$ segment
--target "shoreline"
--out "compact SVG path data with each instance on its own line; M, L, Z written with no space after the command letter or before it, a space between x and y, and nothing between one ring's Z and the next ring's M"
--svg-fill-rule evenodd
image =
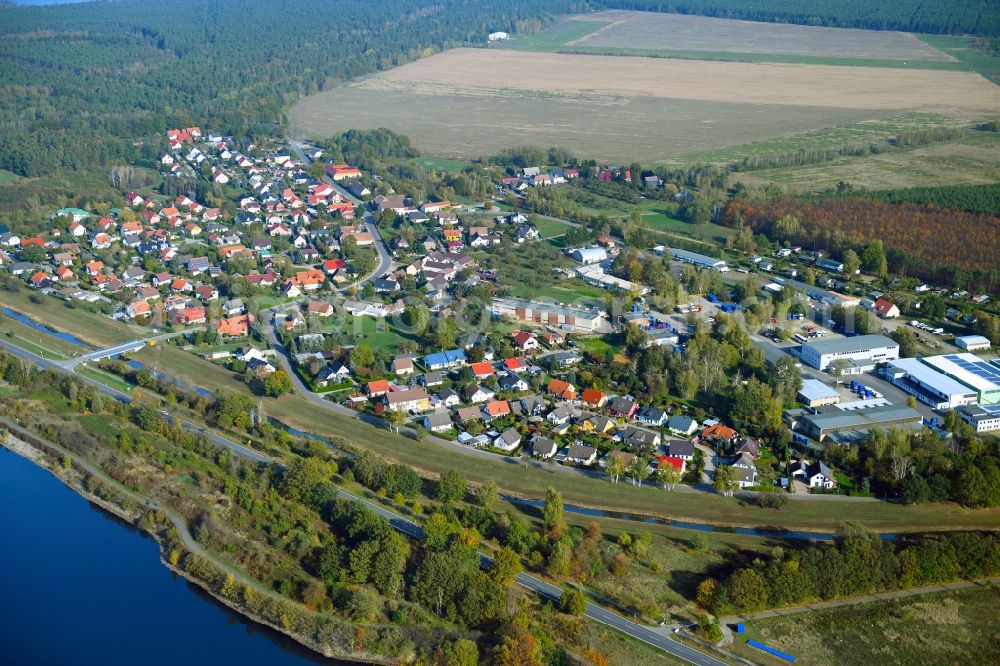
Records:
M390 666L400 663L399 659L389 658L367 653L361 658L358 653L341 653L322 645L308 637L288 630L262 616L250 612L244 607L220 594L209 582L170 562L166 551L167 541L160 532L148 529L139 525L139 521L148 512L140 508L125 507L98 496L83 486L83 479L90 475L74 467L71 474L60 473L59 463L41 446L24 441L8 429L7 438L0 438L0 446L38 466L81 497L109 514L127 523L150 537L157 543L160 564L173 573L206 593L214 601L254 623L274 631L293 640L298 644L325 658L361 664L371 664L381 666ZM182 544L184 551L198 557Z

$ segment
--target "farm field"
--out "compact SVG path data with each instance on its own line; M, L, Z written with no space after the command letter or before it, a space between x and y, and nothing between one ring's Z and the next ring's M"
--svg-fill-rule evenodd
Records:
M662 52L666 55L676 52L750 54L769 56L799 56L814 61L822 58L945 62L955 62L956 58L938 50L911 34L891 31L875 31L760 22L679 14L633 11L607 11L594 14L575 16L534 35L512 40L513 47L531 50L553 50L588 51L596 49L618 49Z
M892 118L914 112L937 114L952 124L982 118L1000 108L1000 89L973 73L926 70L894 71L890 78L879 68L632 58L478 49L455 49L301 100L289 115L293 134L304 137L326 137L345 129L387 127L409 136L424 152L447 158L481 157L515 145L559 145L596 159L620 161L669 161L693 154Z
M777 185L794 192L812 192L826 189L841 181L871 190L892 189L922 186L936 186L991 183L1000 181L1000 133L980 132L962 140L936 144L903 152L857 157L846 157L818 164L736 173L732 179L752 185Z
M838 664L848 665L887 664L985 664L1000 661L1000 649L996 640L996 607L1000 600L1000 588L989 586L866 604L747 622L747 634L736 636L731 651L765 666L787 663L746 645L747 638L754 639L795 656L803 666Z

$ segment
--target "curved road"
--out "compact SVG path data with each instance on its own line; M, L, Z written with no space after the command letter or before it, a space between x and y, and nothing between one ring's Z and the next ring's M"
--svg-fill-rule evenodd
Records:
M366 212L363 219L367 229L374 239L374 245L379 257L379 264L371 273L351 285L337 289L336 292L345 292L353 286L359 286L384 274L389 270L392 260L378 229L375 224L374 219L371 213ZM364 202L356 197L329 176L325 174L321 179L342 196L356 206L364 206ZM288 143L301 161L308 165L313 162L302 149L300 143L288 138Z
M585 616L653 646L687 662L701 666L724 666L723 662L671 639L669 635L629 620L600 606L588 602ZM166 419L178 421L185 429L200 433L217 445L227 448L235 454L259 463L280 464L271 457L243 446L201 426L170 415L161 411ZM338 488L338 496L362 504L388 521L393 528L413 538L423 539L423 530L419 524L380 505ZM550 599L558 600L562 594L562 589L531 574L523 573L516 578L518 584ZM0 339L0 346L21 358L29 361L42 368L66 372L57 362L45 359ZM80 379L93 386L103 394L127 403L131 402L131 397L88 378L76 375ZM178 527L186 546L201 554L205 551L191 538L184 538L186 526L182 529L183 520L164 511ZM491 561L488 555L480 554L484 563ZM297 384L302 384L294 373L289 374ZM133 497L143 502L147 499L132 493ZM287 358L282 351L280 358L287 364ZM74 461L78 461L78 456L70 454ZM315 397L329 406L333 404ZM87 471L94 471L90 465Z

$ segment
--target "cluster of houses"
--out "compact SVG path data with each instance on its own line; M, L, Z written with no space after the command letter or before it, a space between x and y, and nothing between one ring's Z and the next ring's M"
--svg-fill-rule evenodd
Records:
M335 222L353 220L356 208L330 184L310 177L304 164L281 149L264 151L251 146L244 152L237 150L230 139L192 127L166 131L167 150L159 159L166 178L210 176L212 182L228 188L226 194L235 204L224 209L196 201L193 193L168 196L130 192L125 196L126 207L99 216L77 208L64 208L52 214L53 227L44 234L28 238L6 231L0 235L0 265L33 286L69 300L102 301L116 306L118 317L161 325L212 325L221 336L246 336L252 317L237 299L227 299L225 284L238 277L251 289L279 290L292 297L323 288L329 282L346 281L347 262L340 252L343 240L350 237L361 245L374 242L365 227ZM334 179L355 183L361 172L346 165L332 165Z
M569 464L606 466L608 458L622 457L627 464L640 455L654 467L670 464L683 474L694 457L697 443L729 447L741 489L756 485L758 477L754 461L761 456L756 442L740 437L734 430L712 420L700 425L695 419L641 403L629 396L611 395L594 388L581 389L543 369L542 364L557 370L571 366L575 353L557 348L565 342L557 332L543 339L528 331L514 331L510 338L519 355L496 360L488 350L482 361L471 361L468 348L460 347L421 356L404 354L392 360L393 378L370 381L345 400L357 409L369 409L377 413L396 410L435 435L456 439L463 444L507 454L518 453ZM341 359L325 365L313 381L343 382L351 379L351 371ZM561 354L567 356L568 364L553 358Z
M502 177L497 189L512 191L518 193L534 187L545 187L565 184L581 176L581 172L579 168L549 169L536 166L532 167L524 167L519 174ZM590 175L598 180L608 182L615 180L621 180L625 182L632 182L632 174L630 169L624 166L616 165L609 165L602 167L593 167ZM660 186L660 179L653 175L645 180L645 184Z

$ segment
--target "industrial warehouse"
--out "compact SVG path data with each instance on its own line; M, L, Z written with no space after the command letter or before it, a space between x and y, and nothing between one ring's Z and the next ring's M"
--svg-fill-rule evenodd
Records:
M996 360L989 362L969 353L957 353L922 358L923 362L939 372L952 378L977 394L977 402L983 405L991 405L1000 403L1000 363Z
M871 371L879 364L899 358L899 344L884 335L864 335L860 336L820 340L803 343L801 351L801 362L825 372L834 361L844 360L849 363L842 370L842 374L860 374Z
M921 414L909 406L891 405L882 405L863 409L843 410L835 406L798 410L789 410L785 415L786 421L793 431L802 433L811 438L821 442L828 439L841 444L855 443L861 440L870 430L894 427L920 427L922 422Z
M882 373L894 385L912 395L922 402L937 410L946 410L976 403L980 394L960 382L915 358L892 360Z
M492 310L499 316L507 316L518 321L531 322L557 327L571 331L594 332L604 326L610 328L602 312L538 302L517 299L499 298L494 298Z
M672 260L690 264L699 267L708 268L722 272L728 272L729 268L726 261L705 255L685 250L672 248L668 249L661 246L657 246L654 251L662 255L669 251Z

